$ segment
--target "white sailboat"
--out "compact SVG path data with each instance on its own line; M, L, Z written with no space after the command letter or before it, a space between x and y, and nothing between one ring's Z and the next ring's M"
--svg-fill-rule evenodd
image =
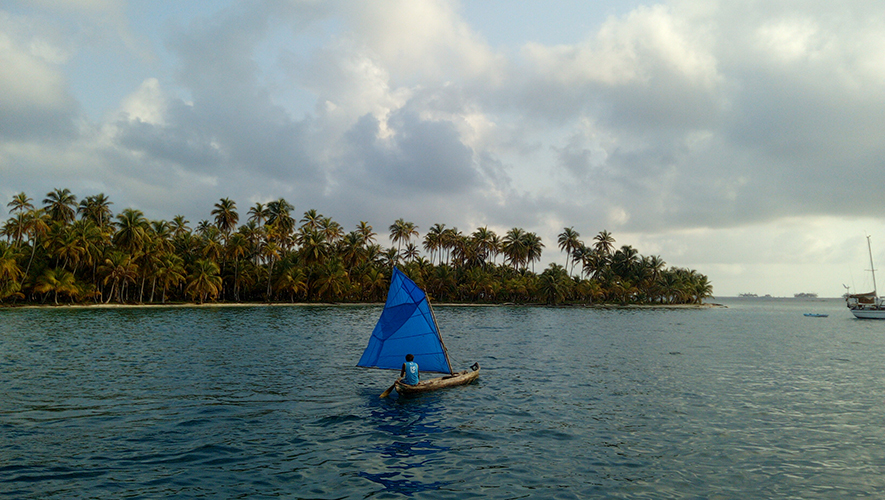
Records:
M885 302L878 296L875 275L875 269L873 262L870 241L870 237L868 234L867 238L870 263L870 270L872 274L873 284L873 291L867 293L846 295L846 302L847 306L854 316L860 319L885 319Z

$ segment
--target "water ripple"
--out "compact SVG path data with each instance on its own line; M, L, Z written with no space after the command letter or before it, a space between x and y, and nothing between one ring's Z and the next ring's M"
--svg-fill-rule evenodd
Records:
M706 311L643 311L525 308L440 308L437 312L453 361L460 368L478 360L484 371L476 384L413 398L377 398L396 374L353 368L379 311L377 307L272 307L79 310L0 310L0 496L8 498L273 498L613 498L864 497L885 488L885 432L881 428L885 345L878 322L839 321L836 303L829 322L802 322L800 305L760 303Z

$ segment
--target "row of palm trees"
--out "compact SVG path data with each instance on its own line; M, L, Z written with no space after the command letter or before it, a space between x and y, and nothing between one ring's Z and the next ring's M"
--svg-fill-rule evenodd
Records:
M140 210L127 208L114 215L111 202L103 193L80 200L66 188L48 192L39 207L24 193L17 194L7 205L10 215L0 231L0 302L7 303L112 302L119 303L305 301L330 302L382 302L393 266L398 265L437 301L505 303L699 303L713 294L707 277L692 270L666 267L659 256L644 257L627 244L616 250L614 238L605 230L595 236L591 245L585 245L574 228L565 228L557 240L566 257L564 265L552 264L538 275L534 269L545 246L537 234L515 227L502 236L484 226L469 234L435 223L421 240L417 225L400 218L389 227L390 248L382 247L372 226L363 220L349 233L338 223L312 209L296 220L293 206L283 198L249 207L242 223L235 201L222 197L210 212L210 219L199 221L192 229L184 216L175 216L171 221L147 219Z

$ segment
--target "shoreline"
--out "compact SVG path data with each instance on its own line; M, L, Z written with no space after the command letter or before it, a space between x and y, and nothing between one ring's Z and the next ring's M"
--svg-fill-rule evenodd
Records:
M383 307L385 302L335 303L265 303L255 302L253 303L205 303L127 304L30 304L14 305L8 304L0 305L0 310L31 309L119 309L180 308L211 308L244 307L358 307L362 306ZM532 307L606 309L701 309L728 308L724 305L716 303L690 304L632 304L628 305L606 304L562 304L556 305L504 303L496 304L452 303L434 303L433 307Z

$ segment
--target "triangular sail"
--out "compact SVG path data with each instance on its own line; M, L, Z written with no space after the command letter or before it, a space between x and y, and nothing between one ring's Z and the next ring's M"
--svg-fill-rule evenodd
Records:
M383 311L371 335L368 345L359 361L357 366L388 369L400 369L405 360L406 354L413 354L422 372L452 373L451 367L426 295L415 283L394 267L386 303Z

